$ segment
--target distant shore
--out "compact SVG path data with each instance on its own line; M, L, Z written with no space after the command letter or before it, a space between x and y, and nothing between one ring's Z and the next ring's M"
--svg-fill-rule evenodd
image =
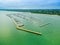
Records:
M0 9L2 11L10 11L21 12L27 12L40 14L45 14L56 15L60 15L60 9Z

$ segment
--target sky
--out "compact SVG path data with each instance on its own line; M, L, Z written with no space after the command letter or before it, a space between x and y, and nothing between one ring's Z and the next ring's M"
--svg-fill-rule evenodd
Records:
M0 9L60 9L60 0L0 0Z

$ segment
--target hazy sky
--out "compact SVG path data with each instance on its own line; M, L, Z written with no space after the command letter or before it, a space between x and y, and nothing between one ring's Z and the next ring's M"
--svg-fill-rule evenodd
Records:
M0 0L0 10L2 8L6 9L5 8L18 9L60 9L60 0Z

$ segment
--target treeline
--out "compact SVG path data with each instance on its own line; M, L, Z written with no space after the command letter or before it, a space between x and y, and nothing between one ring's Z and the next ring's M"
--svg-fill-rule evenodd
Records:
M45 14L56 15L60 15L60 9L0 9L1 10L9 11L13 11L24 12L28 12L41 14Z
M30 12L32 13L36 13L41 14L48 14L53 15L51 14L56 15L60 15L60 9L42 9L38 10L34 10Z

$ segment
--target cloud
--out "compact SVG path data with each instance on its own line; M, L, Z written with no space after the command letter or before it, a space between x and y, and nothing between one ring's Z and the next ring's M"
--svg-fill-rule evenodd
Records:
M59 3L60 5L60 1L58 0L0 0L0 7L7 8L44 8L42 7L47 8L45 7L49 8L53 7L51 8L60 7Z

